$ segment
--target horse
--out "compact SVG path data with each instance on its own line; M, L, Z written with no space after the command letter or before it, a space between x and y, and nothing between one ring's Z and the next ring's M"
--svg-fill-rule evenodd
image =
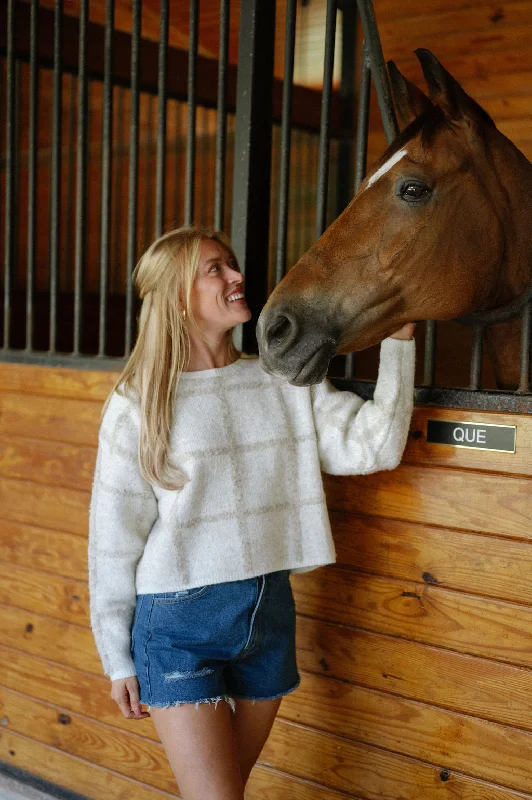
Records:
M464 322L506 322L486 328L498 388L516 387L519 379L519 314L532 295L532 164L498 129L488 113L468 94L430 51L420 48L416 51L429 91L428 95L401 74L393 62L387 63L396 110L405 126L363 181L352 201L276 287L260 315L256 331L263 368L298 385L311 385L324 379L331 356L362 350L381 341L409 321L458 319Z

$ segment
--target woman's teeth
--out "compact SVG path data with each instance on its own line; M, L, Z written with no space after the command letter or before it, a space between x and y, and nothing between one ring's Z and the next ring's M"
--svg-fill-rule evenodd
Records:
M237 300L244 299L244 294L242 293L236 293L234 294L233 294L227 298L228 302L232 302Z

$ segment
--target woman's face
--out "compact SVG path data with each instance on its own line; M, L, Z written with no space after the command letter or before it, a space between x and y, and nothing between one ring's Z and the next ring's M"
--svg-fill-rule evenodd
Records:
M191 303L194 316L201 329L205 331L224 332L251 319L251 314L244 297L244 278L235 260L223 246L212 240L203 240L200 247L200 260L197 274L192 288Z

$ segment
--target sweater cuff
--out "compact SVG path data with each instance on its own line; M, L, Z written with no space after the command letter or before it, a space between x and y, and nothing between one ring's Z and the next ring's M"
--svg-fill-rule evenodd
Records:
M124 658L120 664L115 666L109 673L109 677L111 681L112 681L129 677L137 675L133 660Z

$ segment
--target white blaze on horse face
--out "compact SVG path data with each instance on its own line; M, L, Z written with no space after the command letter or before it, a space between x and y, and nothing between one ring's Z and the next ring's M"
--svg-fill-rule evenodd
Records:
M398 151L385 162L369 179L363 191L370 187L392 168L397 163L407 154L406 148Z

